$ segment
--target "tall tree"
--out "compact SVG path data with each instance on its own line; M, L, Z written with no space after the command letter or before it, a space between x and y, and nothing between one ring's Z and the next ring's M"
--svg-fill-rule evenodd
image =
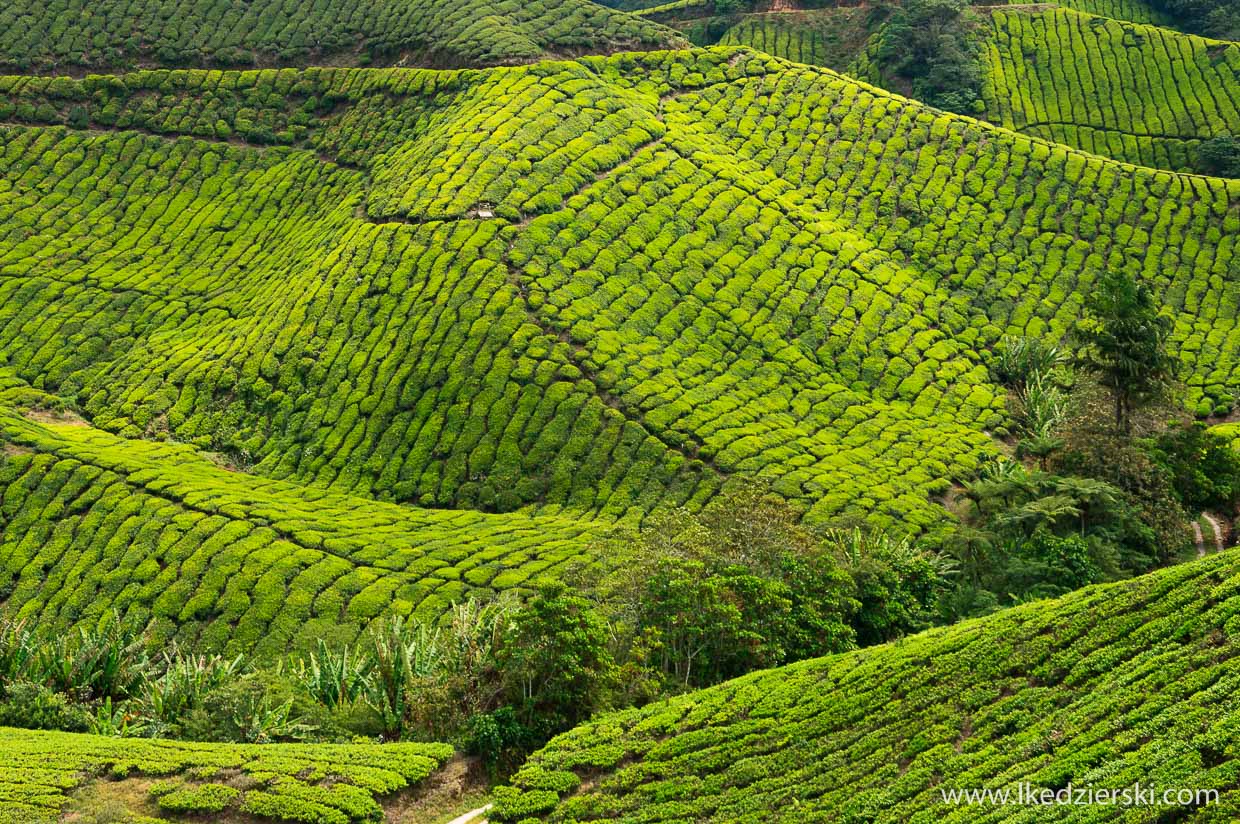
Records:
M1125 273L1111 272L1103 276L1086 304L1087 318L1078 335L1085 348L1080 362L1083 368L1094 374L1111 395L1114 404L1115 428L1125 435L1130 433L1134 412L1162 398L1175 379L1175 361L1167 351L1166 342L1170 329L1170 319L1159 314L1153 296L1147 288Z

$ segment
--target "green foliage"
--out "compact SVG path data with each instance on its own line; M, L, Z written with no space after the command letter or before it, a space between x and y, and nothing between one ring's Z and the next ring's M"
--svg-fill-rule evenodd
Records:
M76 632L51 634L39 643L30 662L30 670L51 689L61 693L76 693L100 699L124 699L137 694L145 680L149 667L149 661L143 648L144 640L135 628L122 622L116 614L106 614L99 629L78 628Z
M1067 358L1059 347L1039 339L1007 335L1001 339L992 356L991 368L996 381L1019 392L1033 383L1042 381L1052 376L1056 370L1067 364Z
M370 686L370 681L367 663L353 648L345 646L335 650L320 638L317 649L306 658L299 661L293 675L301 689L314 700L330 709L347 708L366 694Z
M966 0L905 0L893 10L874 40L871 60L882 76L905 82L914 97L930 105L958 113L975 114L983 110L982 91L981 49L974 31L977 21Z
M172 729L192 713L204 711L212 695L242 676L245 666L241 655L229 660L219 656L195 655L175 648L163 655L162 672L158 677L147 679L140 696L143 719L167 729Z
M949 559L917 546L906 537L894 536L884 532L866 533L854 528L850 531L836 530L827 534L827 546L842 562L855 583L855 596L861 605L851 620L859 645L865 646L889 641L926 628L934 622L940 593L955 571Z
M28 822L57 819L74 791L92 781L146 776L162 778L150 786L151 799L167 814L209 815L211 821L237 817L242 809L271 820L292 820L291 811L313 809L321 819L345 824L378 820L381 810L375 798L420 784L454 755L451 747L441 744L269 744L261 745L196 743L17 730L0 728L0 752L4 753L5 789L0 801L0 815L7 820Z
M1219 136L1202 141L1197 150L1197 168L1204 173L1235 178L1240 176L1240 138L1232 136Z
M1169 16L1176 24L1190 31L1225 40L1240 41L1240 5L1234 0L1153 0L1153 5Z
M1084 348L1080 366L1094 374L1111 395L1114 403L1114 421L1116 429L1125 435L1131 432L1134 413L1163 399L1175 377L1177 364L1167 350L1167 339L1171 330L1171 320L1161 313L1150 290L1123 272L1106 273L1084 303L1088 317L1077 335Z
M499 2L474 7L422 0L410 4L386 0L330 1L308 6L294 2L237 5L226 0L203 0L188 6L169 0L141 0L134 4L61 0L50 4L16 0L0 11L0 64L21 69L52 70L61 65L101 68L154 64L169 67L204 65L247 67L252 65L405 63L409 58L425 65L476 65L537 59L553 53L665 47L679 43L673 33L657 25L580 0L556 0L533 3Z
M522 724L528 728L551 731L566 729L586 718L601 705L611 687L615 674L615 665L608 648L609 634L607 623L584 598L570 594L562 587L547 585L541 589L522 610L516 612L495 653L498 666L503 673Z
M998 605L1060 594L1087 584L1141 573L1167 560L1155 544L1159 536L1143 519L1147 501L1119 485L1125 478L1116 474L1114 464L1104 472L1097 465L1078 460L1078 453L1071 449L1055 455L1052 464L1062 475L1008 461L996 463L964 486L962 497L968 502L962 526L944 539L942 550L955 558L959 575L952 592L941 595L938 612L949 620L987 613ZM1183 523L1181 514L1168 530ZM1179 546L1185 536L1173 533Z
M599 553L610 560L612 571L592 586L616 625L618 659L635 667L635 678L648 666L673 689L714 683L756 669L851 648L855 635L849 621L857 604L852 598L852 582L818 538L799 524L796 513L777 497L747 485L724 492L696 516L681 509L648 517L638 535L620 534Z
M1157 436L1150 446L1151 458L1169 473L1177 496L1188 512L1195 513L1210 509L1226 512L1234 512L1240 500L1240 454L1225 436L1210 432L1203 424L1196 423L1172 427Z
M1161 168L1235 177L1230 160L1231 135L1240 129L1240 88L1235 71L1240 64L1240 46L1213 41L1154 26L1122 22L1140 15L1123 16L1117 11L1038 7L993 10L984 49L984 116L997 124L1118 160Z
M495 791L491 820L655 822L686 821L832 820L976 822L978 806L944 804L939 791L965 788L1064 787L1124 788L1136 781L1221 790L1216 803L1180 812L1192 820L1232 820L1240 813L1232 785L1237 756L1230 746L1240 715L1232 653L1237 647L1239 555L1223 553L1119 584L1094 587L1053 600L1037 601L955 627L935 629L894 643L764 671L649 706L603 715L551 741L512 778L512 787ZM1095 823L1115 820L1115 806L1086 805L1075 808L1072 818ZM1028 805L988 806L986 820L1028 821ZM1133 820L1156 820L1166 809L1129 809ZM1068 542L1048 542L1046 551L1076 555Z

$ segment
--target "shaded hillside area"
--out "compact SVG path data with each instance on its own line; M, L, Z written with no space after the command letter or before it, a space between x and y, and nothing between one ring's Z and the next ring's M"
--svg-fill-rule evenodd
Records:
M1240 178L1240 45L1202 38L1165 27L1170 20L1139 3L1092 3L962 7L920 6L908 13L895 6L762 11L738 15L712 15L709 6L674 4L650 11L648 15L681 29L694 43L748 46L795 62L828 67L952 111L973 115L1012 129L1125 162L1172 170Z
M524 62L555 56L677 46L675 34L662 26L582 0L551 0L453 3L442 0L328 0L308 6L298 0L253 3L240 0L105 0L96 3L85 0L13 0L0 7L0 67L26 72L51 73L112 70L145 66L190 66L249 67L280 65L419 65L446 67Z
M1240 815L1236 731L1240 721L1240 663L1240 554L1228 552L1120 584L1089 588L1057 600L1041 601L880 647L766 671L639 709L603 716L556 739L531 759L514 779L517 788L497 791L493 820L585 821L728 821L1012 822L1037 820L1126 821L1228 822ZM987 788L1131 788L1135 781L1160 791L1171 788L1217 789L1217 803L1195 800L1184 807L1088 805L1060 807L946 804L940 791Z
M1201 141L1240 135L1240 45L1203 39L1149 26L1130 25L1064 10L1048 11L996 11L992 16L994 29L986 44L985 117L998 124L1123 161L1162 168L1194 170Z

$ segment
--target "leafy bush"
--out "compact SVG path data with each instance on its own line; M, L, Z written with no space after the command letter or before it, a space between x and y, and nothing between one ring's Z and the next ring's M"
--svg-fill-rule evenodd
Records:
M1233 136L1221 136L1202 141L1197 150L1198 168L1203 173L1235 178L1240 177L1240 138Z
M1232 512L1240 501L1240 454L1226 437L1210 433L1204 424L1194 423L1172 427L1155 437L1150 445L1150 453L1153 460L1170 474L1176 495L1187 511L1194 513L1209 509Z

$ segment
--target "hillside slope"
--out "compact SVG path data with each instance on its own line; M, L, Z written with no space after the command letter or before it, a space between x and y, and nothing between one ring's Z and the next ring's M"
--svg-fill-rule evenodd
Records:
M929 499L994 451L987 433L1004 424L1001 391L988 381L984 354L1005 332L1060 337L1075 323L1084 293L1104 268L1122 268L1149 282L1172 315L1184 379L1200 412L1228 409L1240 382L1240 332L1236 326L1240 183L1131 168L936 111L833 74L738 50L639 54L478 72L312 70L251 73L152 72L82 81L0 78L0 114L25 123L0 129L0 349L19 378L74 401L93 424L126 437L172 438L216 451L264 476L326 485L342 493L430 506L505 511L530 506L613 520L669 504L700 505L732 476L761 476L818 522L845 515L926 527L943 515Z
M36 619L43 628L90 626L112 609L147 629L153 642L270 660L290 648L309 649L320 638L349 643L376 617L411 613L432 621L470 595L483 599L562 571L568 564L586 560L592 525L555 517L414 509L378 503L220 469L187 447L121 439L75 423L37 423L0 408L0 592L14 617Z
M1144 15L1137 4L1105 4L992 6L977 10L978 70L984 107L979 116L1004 127L1133 164L1189 172L1200 168L1196 149L1202 140L1240 133L1240 45L1183 34L1173 29L1122 21L1156 19L1158 15ZM731 18L688 18L672 22L696 43L717 40L720 45L746 46L795 62L828 67L895 89L903 80L882 77L873 58L882 24L867 7L842 7L816 10L762 12Z
M249 67L279 65L364 65L370 63L452 66L523 62L551 56L676 46L675 33L654 23L583 0L552 0L451 3L444 0L325 0L311 4L290 0L251 3L229 0L10 0L0 6L0 67L22 71L111 70L139 65Z
M118 806L151 821L237 820L254 821L312 821L334 824L379 820L383 797L422 783L452 756L452 747L442 744L400 743L382 745L264 744L260 745L178 742L0 728L0 822L19 824L83 819L69 811L78 805L71 796L84 790L97 790L87 811L97 816L118 815Z
M1118 584L1094 587L866 650L765 671L640 709L605 715L554 740L515 776L516 790L499 790L493 817L501 821L844 821L855 822L1146 821L1230 822L1240 815L1240 753L1236 746L1240 703L1240 553L1229 552ZM948 804L939 791L984 788L1128 788L1136 782L1159 789L1219 789L1219 801L1208 806L1119 808L1105 804L1059 807Z
M1167 169L1193 169L1196 145L1203 139L1240 133L1240 44L1213 41L1149 26L1130 25L1060 9L992 12L993 29L985 45L986 84L983 91L987 119L1001 125L1123 161Z

